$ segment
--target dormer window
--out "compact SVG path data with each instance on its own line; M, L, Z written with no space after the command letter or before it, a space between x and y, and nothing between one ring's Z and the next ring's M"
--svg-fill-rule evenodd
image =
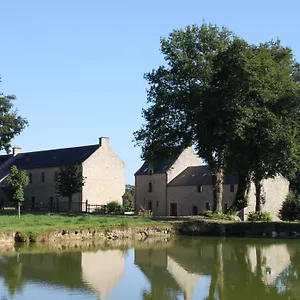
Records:
M153 169L149 169L148 174L151 175L153 174Z

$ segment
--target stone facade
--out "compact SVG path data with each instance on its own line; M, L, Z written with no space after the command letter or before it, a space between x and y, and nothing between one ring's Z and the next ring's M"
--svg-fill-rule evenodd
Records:
M117 201L122 205L122 197L125 192L125 164L112 149L109 144L109 138L100 138L99 142L100 146L88 159L83 162L82 166L83 176L87 178L86 182L82 190L82 200L88 200L89 204L98 204L103 205L111 201Z
M178 215L184 216L187 215L196 215L204 213L204 211L208 210L213 209L213 187L210 185L203 185L200 190L199 186L168 186L168 199L169 203L174 203L177 207ZM230 207L234 200L236 191L237 189L237 185L223 185L223 209L225 210Z
M167 184L187 167L200 165L200 161L194 152L192 148L187 148L181 152L168 169L163 172L157 172L152 173L151 166L148 167L149 171L145 174L139 175L135 173L135 209L137 214L140 209L147 209L152 211L154 215L161 216L167 215L169 211L169 207L167 193Z

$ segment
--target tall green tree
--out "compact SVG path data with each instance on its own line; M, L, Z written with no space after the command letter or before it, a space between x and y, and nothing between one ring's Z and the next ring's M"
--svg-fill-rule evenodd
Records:
M134 211L135 205L135 186L127 184L126 183L125 189L125 193L123 197L124 203L125 212L126 211L130 212Z
M143 110L142 114L146 122L141 129L134 133L135 141L142 149L142 158L146 160L155 161L177 154L181 149L192 145L196 146L198 155L206 160L211 168L214 190L214 210L222 211L222 200L224 169L224 145L219 138L221 133L215 130L221 127L208 122L206 113L201 107L210 100L205 98L205 91L209 86L214 73L213 60L219 53L225 51L235 38L232 32L224 28L220 28L211 24L204 24L200 26L189 26L182 30L175 30L166 38L161 38L161 50L166 62L166 66L162 66L144 75L149 84L148 99L149 108ZM225 128L222 132L226 132Z
M218 55L214 63L216 69L208 92L210 98L214 99L219 105L219 115L215 105L214 118L219 119L224 113L227 117L221 121L230 124L229 136L223 141L226 145L225 159L227 169L239 171L241 186L244 191L249 187L250 180L254 181L256 194L256 211L261 211L261 205L264 199L262 180L274 177L280 173L286 176L294 174L299 166L300 156L300 90L295 75L295 64L291 49L282 46L278 40L258 45L249 45L244 41L236 39L226 50ZM229 127L222 124L223 129ZM238 192L237 197L242 196Z
M20 170L14 165L10 168L10 172L6 179L6 182L12 194L12 199L17 202L18 208L18 214L20 218L20 210L22 203L24 200L24 189L29 183L29 178L26 172L27 171Z
M61 167L59 170L57 174L56 182L55 186L56 192L59 196L68 198L69 211L73 210L72 209L72 196L77 193L79 193L84 185L85 181L85 177L82 176L82 172L79 171L77 167L72 165L73 166L69 166Z
M0 92L0 151L4 150L8 153L11 147L11 142L13 138L21 133L22 131L28 124L27 120L21 117L13 106L13 102L17 98L13 95L5 95ZM1 82L1 76L0 78L0 84Z

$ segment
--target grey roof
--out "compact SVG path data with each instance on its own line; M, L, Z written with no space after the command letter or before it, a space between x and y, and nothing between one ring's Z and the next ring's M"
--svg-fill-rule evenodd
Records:
M10 156L10 159L6 160L0 167L0 177L2 178L10 169L12 165L16 165L20 169L24 169L22 170L41 168L59 167L71 165L76 165L80 164L86 160L89 156L99 148L99 144L94 145L84 146L78 147L68 148L49 150L30 152L24 153L20 153L14 156ZM1 155L0 160L1 162Z
M5 163L8 159L12 157L12 155L10 154L6 155L0 155L0 168L1 166L1 165Z
M184 150L183 148L178 148L178 153L161 160L153 164L152 162L146 161L143 164L140 168L134 175L144 175L148 174L149 168L151 168L153 172L153 174L158 174L167 172L175 162Z
M206 165L202 165L204 166L196 166L188 167L171 181L168 185L171 186L191 186L206 185L210 185L212 184L211 173L210 168ZM224 179L224 184L237 184L238 182L238 177L235 175L233 175L228 177Z

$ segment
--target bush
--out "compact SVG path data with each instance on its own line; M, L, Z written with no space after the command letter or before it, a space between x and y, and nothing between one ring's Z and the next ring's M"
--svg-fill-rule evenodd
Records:
M284 221L291 221L300 220L300 196L295 194L293 191L290 191L286 199L283 203L281 210L279 212L279 217Z
M203 215L206 217L214 219L232 220L233 220L235 219L231 216L233 215L222 213L217 213L210 210L206 210Z
M140 209L138 215L144 217L151 217L153 213L152 212L151 210Z
M272 218L269 212L250 212L248 215L248 221L253 222L257 222L261 221L264 222L268 222L272 221Z
M115 214L113 215L119 214L123 214L124 211L121 205L116 201L112 201L108 203L107 202L106 209L106 213L109 214Z

